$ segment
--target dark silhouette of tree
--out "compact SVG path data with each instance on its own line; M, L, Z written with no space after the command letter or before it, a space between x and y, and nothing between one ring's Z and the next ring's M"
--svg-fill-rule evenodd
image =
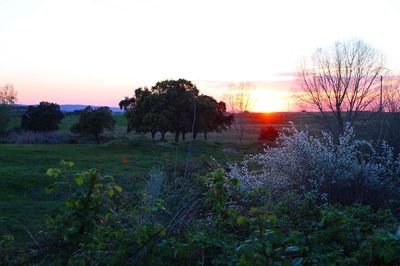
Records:
M135 106L136 102L135 97L129 98L130 97L125 97L123 101L122 99L119 104L120 109L126 110L125 111L129 109L133 109Z
M163 112L170 124L170 129L175 135L175 142L179 141L180 134L182 134L182 138L185 138L186 133L191 132L193 121L193 115L194 105L199 92L196 86L191 82L184 79L180 79L176 80L168 80L157 82L155 86L152 87L152 92L157 95L161 96L163 100L163 105L164 109Z
M58 130L58 126L61 121L64 117L64 114L60 111L60 107L58 104L46 102L42 102L37 106L29 106L25 113L23 115L21 121L21 128L25 130L38 131L53 131Z
M153 140L159 131L161 135L161 140L164 140L166 132L171 132L175 134L175 141L179 141L179 138L182 134L182 139L185 139L187 133L193 132L193 138L196 138L198 132L203 132L206 139L207 132L224 130L232 124L233 116L226 113L226 105L222 102L218 102L210 96L202 95L198 97L198 91L195 85L191 82L183 79L177 80L167 80L159 82L150 90L146 88L140 88L136 90L134 97L130 98L127 97L119 103L120 108L125 110L125 115L128 121L128 131L134 130L139 133L151 133Z
M224 131L231 127L234 121L234 115L227 112L227 108L225 103L223 101L219 101L217 105L216 112L216 116L213 128L212 127L213 131L220 132Z
M0 135L8 133L8 132L11 128L14 115L15 115L15 111L12 105L6 104L0 104Z
M197 98L197 102L196 117L197 117L193 134L193 139L196 139L199 132L203 132L205 141L207 138L207 132L215 131L220 132L230 127L233 121L233 115L226 112L226 106L224 102L218 102L212 97L205 95L201 95Z
M142 130L145 132L150 132L153 139L154 139L157 132L160 132L161 136L161 141L165 140L165 134L169 131L170 127L170 123L165 114L164 115L164 111L166 107L166 103L164 100L162 95L157 94L147 91L145 95L141 99L139 108L142 108L141 116Z
M125 116L127 117L128 125L128 132L134 130L139 133L145 133L150 132L154 140L157 131L161 133L161 140L164 140L166 132L168 132L170 127L169 122L166 117L163 113L163 109L165 108L162 97L159 95L152 93L149 89L145 88L139 88L135 90L135 96L131 98L126 97L123 101L120 102L120 108L125 110Z
M113 130L115 125L115 121L112 115L112 111L107 107L102 107L95 109L89 106L80 112L79 122L71 127L71 132L76 134L87 135L91 135L95 137L97 145L100 143L100 137L102 133L106 130Z
M299 74L299 79L301 90L299 97L302 103L307 105L313 109L319 111L328 125L337 136L343 133L347 122L353 125L360 117L360 113L366 110L370 110L379 98L379 76L382 74L384 58L379 52L360 40L346 42L337 42L333 47L326 49L318 49L311 58L309 65L304 63Z

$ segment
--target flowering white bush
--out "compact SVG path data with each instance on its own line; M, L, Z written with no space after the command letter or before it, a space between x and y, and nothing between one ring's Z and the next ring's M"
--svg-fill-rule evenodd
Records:
M363 202L369 195L371 187L376 190L387 188L396 189L400 174L400 160L394 156L392 148L385 144L377 150L369 142L356 139L352 128L348 126L343 134L336 143L330 134L323 133L321 138L314 137L306 131L298 131L292 124L291 127L284 129L277 141L277 147L267 147L263 153L246 158L242 163L231 165L228 177L238 179L240 183L239 188L242 192L253 191L260 187L268 190L273 193L282 193L286 191L294 191L302 193L314 193L322 199L330 201L346 198L354 202Z

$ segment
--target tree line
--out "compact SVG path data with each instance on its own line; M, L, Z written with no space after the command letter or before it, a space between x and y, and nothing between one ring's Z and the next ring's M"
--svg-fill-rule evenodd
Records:
M171 131L175 136L175 141L179 141L181 136L184 141L188 133L192 133L192 138L196 139L201 132L206 140L208 132L220 132L230 127L233 121L233 115L228 113L225 103L216 101L213 97L205 95L199 95L199 91L193 83L183 79L178 80L167 80L156 83L151 89L145 88L136 89L133 97L127 97L119 103L121 109L124 109L127 120L127 132L134 131L138 133L150 133L154 140L157 133L161 133L161 141L165 140L166 133ZM20 129L26 131L42 132L57 131L61 122L65 116L57 103L40 102L40 104L29 106L21 116ZM115 123L111 110L107 107L94 108L89 106L78 112L79 116L78 122L70 128L71 133L83 135L92 135L99 144L101 134L105 131L114 129ZM5 133L9 130L13 114L5 115L5 110L12 110L12 106L16 100L16 93L12 87L7 87L0 90L1 107L4 107L0 116L0 133Z
M385 66L385 59L381 52L360 40L354 40L345 42L337 42L333 46L319 49L302 64L296 81L298 102L302 108L315 112L319 112L322 118L318 122L326 127L328 131L333 132L336 140L343 132L348 123L358 132L364 128L367 122L371 121L372 115L381 123L373 128L378 141L387 140L394 146L400 147L400 139L397 133L400 128L400 77L391 73ZM249 84L239 84L230 89L226 99L231 115L227 111L227 107L223 101L219 102L207 95L200 95L196 86L191 82L184 79L177 80L166 80L158 82L151 88L138 88L132 97L127 97L119 103L120 108L124 110L128 123L127 130L142 133L150 133L154 139L158 132L164 141L166 132L172 132L175 136L175 141L186 138L188 133L193 133L192 138L196 139L199 133L203 133L205 140L209 132L219 132L225 130L234 123L239 140L243 139L244 130L246 122L246 112L251 104ZM0 135L10 130L12 107L16 100L16 94L12 86L6 85L0 89ZM50 114L43 116L38 113L38 119L31 118L37 107L29 107L23 117L22 129L36 130L37 124L47 124L50 130L56 129L44 121ZM74 128L74 132L84 132L80 129L88 126ZM93 121L86 118L79 121ZM111 127L107 124L102 130ZM384 111L391 114L383 115Z
M187 133L192 133L192 138L196 139L199 133L203 133L204 139L207 139L207 132L220 132L230 127L233 121L233 115L227 112L226 104L222 101L218 102L213 97L205 95L200 95L196 86L190 81L182 79L176 80L166 80L158 82L150 89L146 88L140 88L136 89L133 97L127 97L119 103L120 108L124 110L128 123L128 131L135 131L139 133L150 133L153 140L158 132L161 136L160 140L164 140L167 132L173 133L175 137L175 141L179 141L180 137L185 141Z

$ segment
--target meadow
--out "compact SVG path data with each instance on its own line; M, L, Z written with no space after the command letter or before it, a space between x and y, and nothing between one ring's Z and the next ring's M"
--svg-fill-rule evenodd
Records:
M72 161L76 164L76 171L95 168L104 173L114 175L118 181L123 183L135 190L146 178L150 170L154 167L161 167L165 164L185 161L188 153L189 141L174 143L172 134L167 134L167 142L152 141L148 134L126 133L126 118L122 115L113 115L116 122L115 131L106 133L101 144L97 145L92 138L84 138L81 144L0 144L0 151L0 210L1 216L0 231L4 230L13 232L17 232L17 239L26 240L26 233L20 228L23 226L34 232L43 221L43 217L60 206L61 202L45 192L44 188L53 182L45 173L48 168L57 167L61 160ZM208 142L200 138L194 142L189 160L194 162L215 160L220 163L223 163L241 160L245 155L260 152L263 148L263 143L257 140L261 128L266 125L271 125L279 129L289 125L290 120L301 128L305 128L306 123L317 130L319 124L313 123L315 115L306 113L281 113L263 114L251 114L245 125L245 133L243 141L238 141L237 134L233 125L228 131L220 133L210 132ZM60 126L60 132L68 133L70 128L78 119L78 115L66 115Z
M113 115L116 122L115 131L106 133L101 144L97 145L92 138L84 138L81 144L0 144L0 151L0 211L3 221L0 225L0 230L5 230L17 231L20 239L26 239L25 233L19 229L22 225L34 231L37 225L41 224L44 215L58 208L61 203L56 199L46 194L44 188L54 181L45 175L47 169L58 166L61 160L72 161L76 164L76 171L93 168L105 173L114 175L119 181L134 189L143 183L152 167L162 167L166 164L185 161L188 155L189 141L174 143L172 134L167 134L167 142L159 142L151 140L150 135L126 132L126 118L122 115ZM200 138L194 142L189 160L194 162L215 160L220 163L238 161L246 155L262 151L264 143L257 140L261 128L265 126L273 126L278 129L289 126L289 122L293 122L299 129L307 129L316 132L322 129L316 118L317 114L303 113L274 113L266 114L261 113L250 115L246 121L244 139L239 142L233 125L228 131L220 133L210 132L208 142ZM66 115L59 127L62 133L68 133L70 128L78 119L78 115Z
M152 168L162 167L167 164L185 161L188 155L188 142L173 143L172 136L168 136L168 142L159 142L151 140L150 136L133 133L126 133L126 121L123 115L114 115L117 124L114 131L106 134L102 144L97 145L89 138L84 140L85 144L0 144L0 220L0 231L9 231L17 234L17 240L25 241L27 237L25 230L21 230L22 226L32 231L38 230L38 225L42 224L45 216L60 207L61 201L47 194L44 188L55 181L46 175L47 168L59 166L60 160L73 161L76 167L75 171L94 168L106 174L112 174L126 187L134 190L143 183ZM233 130L225 133L212 133L209 141L198 140L193 142L192 152L189 158L190 162L194 164L199 161L208 161L212 158L221 163L239 160L246 154L262 151L262 143L257 142L258 130L263 125L247 125L246 141L242 143L228 140L236 138ZM77 120L79 116L67 115L60 125L60 131L66 133Z
M207 140L199 139L175 142L173 134L167 134L166 141L153 140L149 134L140 134L126 131L126 118L122 115L114 115L116 125L114 131L105 133L98 145L92 137L75 136L66 144L0 144L0 254L5 254L2 261L32 264L49 263L53 265L82 262L88 259L102 263L106 261L112 265L144 263L158 265L195 263L206 260L208 264L220 264L265 265L266 261L290 263L286 265L308 265L336 261L338 265L351 261L364 262L376 261L391 265L400 261L396 254L400 246L393 233L398 222L386 208L391 208L396 214L397 192L392 184L365 188L370 190L361 205L347 205L321 204L320 197L325 197L324 185L314 192L302 191L304 184L303 176L318 180L328 172L338 182L328 195L332 202L357 202L352 197L354 189L342 180L342 172L350 173L349 185L368 168L359 160L354 138L347 134L348 142L334 146L316 142L312 135L323 138L319 132L324 129L316 113L252 113L246 119L244 137L240 142L234 125L227 131L210 133ZM282 148L273 143L258 140L261 128L271 126L277 129L290 128L292 122L299 131L293 131L282 141ZM370 157L371 162L377 165L383 160L395 177L399 163L388 153L380 155L374 150L378 157ZM66 172L69 179L61 179L68 187L49 194L45 189L61 180L59 175L46 171L55 166ZM78 119L78 115L67 115L60 125L60 134L70 134L69 129ZM289 189L281 182L269 183L268 171L290 183ZM92 198L93 209L88 213L81 205L88 197ZM87 173L88 169L97 169L100 174L94 182ZM74 161L73 170L63 169L60 161ZM36 252L31 245L38 239L45 252ZM112 192L104 189L108 186L107 175L111 175L116 179L111 184ZM76 223L87 226L87 233L83 234L77 231ZM381 252L369 257L376 245L382 246ZM88 194L92 183L96 190L95 194ZM386 167L378 175L387 176ZM266 252L261 246L272 245ZM72 176L76 173L81 173L78 180ZM364 130L361 134L368 135L372 131ZM368 126L374 125L376 121L370 120ZM151 251L141 251L143 245ZM81 243L92 243L82 248ZM65 249L58 245L65 242ZM354 230L360 233L353 237ZM386 199L393 199L388 205ZM110 219L103 225L103 219ZM349 254L340 251L348 249ZM67 192L71 187L74 193Z

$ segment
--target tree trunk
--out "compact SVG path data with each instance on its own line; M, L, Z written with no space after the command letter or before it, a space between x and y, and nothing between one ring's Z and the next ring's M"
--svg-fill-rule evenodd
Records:
M160 141L165 141L165 132L159 132L161 133L161 137Z
M179 137L180 133L181 132L177 131L175 133L175 142L179 142Z
M95 135L96 143L99 144L100 144L100 141L99 134L96 133Z
M152 139L154 140L155 138L156 132L151 132Z
M186 133L183 132L182 135L182 140L185 141L186 137Z
M197 131L193 132L193 134L192 139L195 140L196 140L198 132Z
M207 140L207 131L204 131L204 140Z

